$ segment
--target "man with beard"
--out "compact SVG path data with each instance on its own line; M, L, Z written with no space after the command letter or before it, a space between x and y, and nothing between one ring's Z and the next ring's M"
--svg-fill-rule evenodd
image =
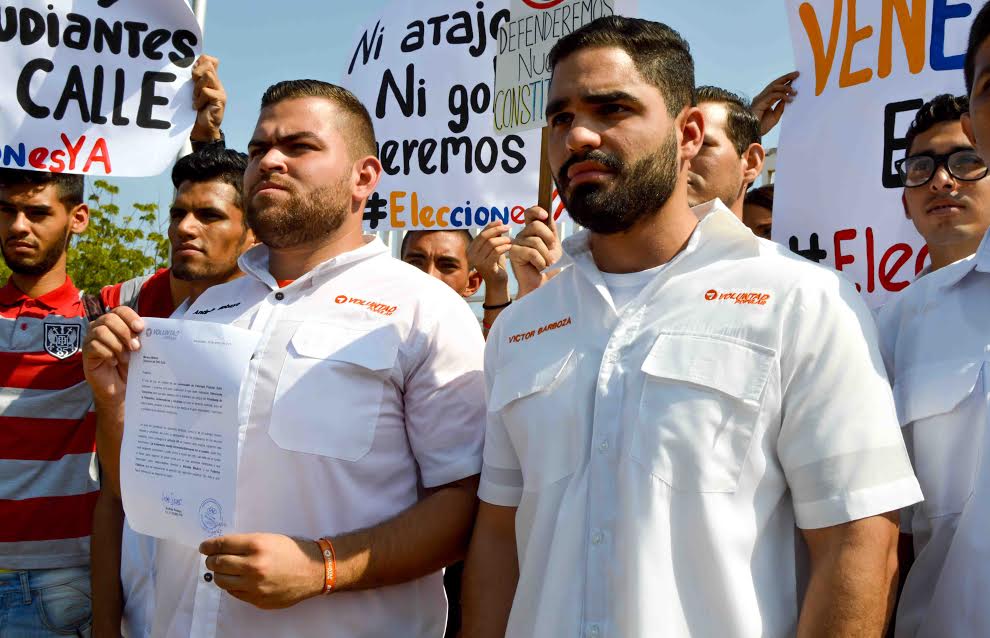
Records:
M922 498L901 438L870 312L852 287L838 276L755 236L720 202L692 211L688 204L688 166L704 140L704 118L692 104L693 66L687 43L665 24L608 16L562 38L549 55L553 71L547 109L550 163L569 214L587 230L568 238L563 249L571 263L560 274L503 313L487 341L485 364L489 401L479 510L465 571L465 636L740 636L881 635L888 616L897 545L896 510ZM509 251L518 278L538 279L549 248L532 235Z
M0 292L0 477L0 632L5 636L51 636L86 631L90 621L89 550L92 508L99 490L95 463L94 416L90 411L91 397L85 382L79 350L86 331L86 312L81 294L67 275L67 249L72 235L85 232L89 218L82 176L4 169L0 171L0 242L3 258L12 273Z
M445 608L440 568L463 558L474 515L483 436L482 334L469 308L449 286L390 256L381 240L361 235L364 206L381 177L371 118L351 92L320 81L302 80L278 83L265 92L245 175L249 224L263 245L252 248L239 261L246 276L207 291L189 308L183 318L230 323L262 334L241 392L237 511L238 528L256 531L206 540L197 552L171 542L158 541L154 636L277 636L443 636ZM127 354L140 347L141 319L130 308L119 308L98 321L85 348L86 369L98 407L121 410Z
M171 175L176 195L170 208L168 234L171 247L171 268L102 289L101 300L107 309L125 305L135 309L142 317L169 317L184 300L195 301L206 289L241 276L236 259L255 242L243 211L243 175L248 161L244 154L215 145L208 145L177 161ZM123 618L126 636L143 636L150 628L154 571L154 539L134 533L124 520L117 487L116 465L110 464L105 471L105 489L101 490L94 513L93 578L97 586L94 591L94 628L103 633L118 632ZM98 437L101 456L119 456L120 431L102 419Z
M697 105L704 118L704 140L696 156L691 160L688 175L688 200L691 207L718 199L742 220L745 193L762 172L766 152L761 144L760 121L743 98L727 90L712 86L705 86L697 89L695 94Z
M990 235L986 231L988 223L987 167L980 157L990 152L990 5L985 5L973 22L964 67L969 100L967 113L964 99L942 96L920 110L911 130L916 131L899 169L905 184L905 208L920 229L925 228L932 259L931 272L918 279L881 309L878 320L884 357L892 382L903 432L926 500L902 512L902 527L909 533L915 558L906 579L896 615L896 636L925 637L990 635L990 564L988 560L987 527L990 522L990 327Z

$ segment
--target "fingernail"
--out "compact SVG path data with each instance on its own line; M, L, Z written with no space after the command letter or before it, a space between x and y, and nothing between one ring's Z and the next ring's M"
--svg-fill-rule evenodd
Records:
M130 343L131 350L136 351L140 349L140 342L137 338L133 338Z

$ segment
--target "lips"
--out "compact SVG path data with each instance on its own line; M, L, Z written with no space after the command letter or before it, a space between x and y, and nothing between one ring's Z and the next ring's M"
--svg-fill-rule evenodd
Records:
M27 251L36 250L37 246L31 243L22 241L8 241L7 244L8 248L15 251Z
M254 187L251 194L256 195L264 191L287 191L288 189L284 186L273 181L268 180L260 183Z
M614 175L614 172L598 162L590 161L584 161L577 163L570 167L567 173L569 185L572 187L589 181L593 181Z
M930 203L926 209L927 214L936 216L957 214L962 212L965 206L962 202L952 199L941 199Z
M174 248L173 257L188 256L205 253L202 249L194 245L188 244L182 244Z

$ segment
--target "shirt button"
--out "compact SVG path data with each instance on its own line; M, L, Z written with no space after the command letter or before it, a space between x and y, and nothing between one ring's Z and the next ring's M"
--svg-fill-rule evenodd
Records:
M609 447L608 439L604 439L600 442L599 446L599 450L602 454L603 453L607 451Z
M281 301L284 299L284 293L280 292L277 292L275 295L276 300Z
M603 542L604 538L603 533L599 531L594 533L592 537L592 543L595 545L599 545Z
M208 583L213 581L213 574L208 572L204 574L204 581Z
M601 630L598 624L593 624L590 628L590 636L593 638L598 638L601 634Z
M22 323L21 326L20 325L22 331L26 331L28 329L28 325L26 323Z

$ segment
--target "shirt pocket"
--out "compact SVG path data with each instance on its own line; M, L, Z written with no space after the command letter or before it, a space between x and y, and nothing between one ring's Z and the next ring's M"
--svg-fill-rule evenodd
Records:
M758 422L762 396L775 360L775 351L757 344L716 335L677 333L661 333L642 364L644 382L636 424L633 431L631 456L655 476L679 491L702 493L734 493Z
M913 466L925 499L920 505L922 513L929 518L961 513L973 489L983 431L986 427L986 398L980 391L983 385L979 383L981 368L980 362L933 364L914 367L897 379L893 388L899 420L902 426L911 426L906 431L911 440Z
M497 374L492 387L489 410L499 414L523 469L523 488L527 491L538 491L571 475L575 472L585 445L582 435L578 430L581 426L576 414L580 400L575 390L577 365L582 355L573 351L541 357L534 353L506 365Z
M371 450L386 385L397 357L398 337L386 329L364 330L333 324L308 322L300 325L293 336L277 385L268 434L278 446L286 450L315 454L347 461L357 461Z

